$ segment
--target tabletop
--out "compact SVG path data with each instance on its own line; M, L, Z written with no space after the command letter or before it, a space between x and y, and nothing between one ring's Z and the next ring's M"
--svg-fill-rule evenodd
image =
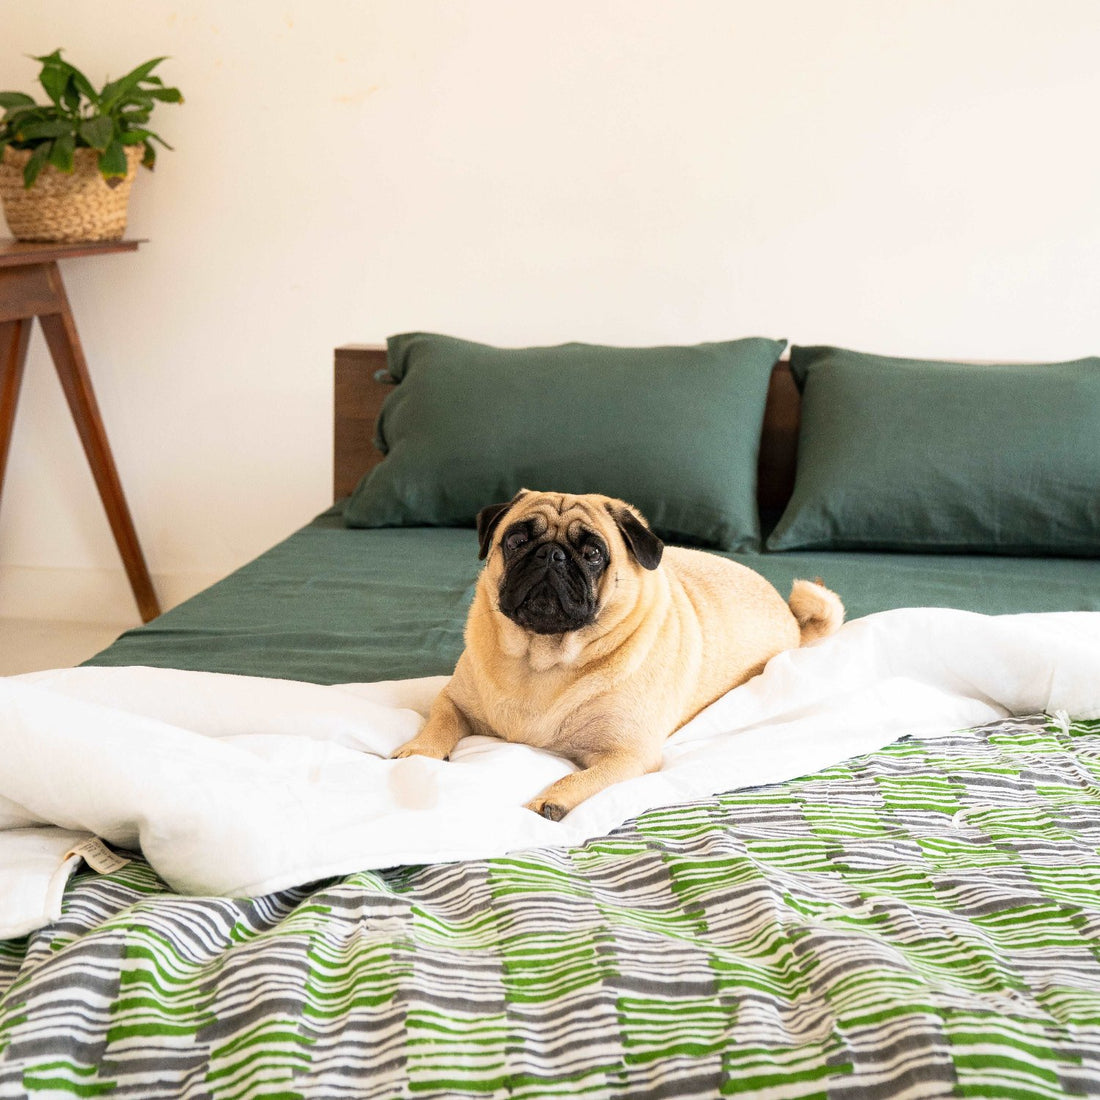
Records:
M20 241L8 238L0 238L0 267L22 266L33 263L47 263L70 258L101 254L136 251L142 239L82 242L38 242Z

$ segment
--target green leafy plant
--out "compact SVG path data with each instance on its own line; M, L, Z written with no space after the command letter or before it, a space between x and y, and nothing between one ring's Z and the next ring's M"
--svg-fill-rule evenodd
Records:
M116 186L127 176L126 146L144 144L142 164L152 170L157 156L153 142L172 148L147 126L157 102L182 103L184 99L177 88L168 87L152 72L165 58L151 59L119 79L107 82L98 92L82 72L62 59L60 48L47 56L33 58L43 64L38 80L51 102L41 105L23 92L0 92L0 106L5 110L0 122L0 159L6 147L32 151L23 171L24 188L31 188L46 163L65 173L73 172L75 150L88 147L99 152L98 170L109 186Z

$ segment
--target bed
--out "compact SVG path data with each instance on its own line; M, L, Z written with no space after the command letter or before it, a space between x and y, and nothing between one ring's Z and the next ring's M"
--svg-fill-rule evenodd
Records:
M859 536L868 546L811 533L804 548L767 549L793 536L788 510L806 470L828 471L829 459L806 434L805 363L778 358L755 371L761 426L748 440L759 544L715 548L787 589L795 576L821 576L844 597L854 628L917 609L945 609L944 655L963 611L999 646L1010 622L1026 633L1010 643L1046 684L1072 680L1069 709L1023 713L1010 705L977 727L924 737L898 727L878 748L773 781L657 804L578 844L532 846L489 857L381 865L252 896L192 896L173 890L141 855L105 874L85 867L66 881L58 918L0 946L0 1095L273 1096L955 1096L1100 1095L1100 700L1086 681L1100 598L1100 561L1080 531L1096 533L1075 426L1056 478L1069 518L1061 528L1041 517L1041 536L1070 542L1019 554L1013 544L912 549L896 531ZM87 672L140 668L315 685L373 684L449 674L462 647L462 624L479 568L473 529L446 521L349 528L346 499L398 455L393 423L384 462L372 429L395 381L385 348L346 346L335 351L334 505L232 576L116 642L88 663ZM1096 360L1068 371L1068 415L1094 415ZM1048 647L1082 658L1076 673L1049 658ZM882 454L866 454L861 467L884 479ZM967 673L965 638L948 664ZM624 439L645 429L639 412Z

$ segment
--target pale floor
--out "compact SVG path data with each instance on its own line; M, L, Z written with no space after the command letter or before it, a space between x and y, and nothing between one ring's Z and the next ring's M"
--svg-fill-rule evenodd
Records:
M68 667L81 663L111 643L126 628L116 625L112 625L0 618L0 675L9 675L51 668Z

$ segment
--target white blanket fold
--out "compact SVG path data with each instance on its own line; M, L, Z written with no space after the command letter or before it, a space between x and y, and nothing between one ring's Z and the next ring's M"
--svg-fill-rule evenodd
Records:
M253 895L355 870L493 856L528 847L573 845L603 834L645 809L802 775L883 746L904 735L934 736L1013 714L1064 711L1074 718L1100 718L1100 613L1060 613L990 617L943 609L908 609L856 619L823 643L775 657L763 674L717 701L667 741L662 770L603 791L554 824L524 809L522 804L573 767L552 754L483 737L463 740L450 762L387 757L418 729L444 678L327 687L298 682L139 667L67 669L0 679L0 937L20 936L58 917L64 882L77 862L64 854L89 833L125 848L139 849L173 889L190 894Z

